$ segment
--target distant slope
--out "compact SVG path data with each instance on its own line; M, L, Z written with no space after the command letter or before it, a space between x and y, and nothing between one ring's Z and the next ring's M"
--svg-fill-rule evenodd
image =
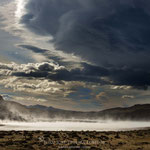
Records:
M109 109L97 112L84 112L67 110L57 109L52 107L48 107L40 105L26 106L15 102L9 101L5 101L0 95L0 119L3 120L7 120L28 121L35 121L39 120L42 121L46 121L51 119L53 120L60 119L58 120L67 119L89 119L93 120L98 119L104 119L123 120L129 120L146 121L150 120L150 104L136 105L126 108L119 108L121 107Z
M114 119L115 120L129 120L127 119L134 120L150 120L150 104L137 104L139 105L135 105L131 107L125 108L115 108L109 109L99 112L99 116L103 116L103 118L109 118L109 117Z
M18 108L24 112L25 114L26 110L23 109L26 109L24 106L18 103L12 102L8 102L3 100L2 96L0 96L0 119L3 120L8 120L6 119L11 120L23 121L25 120L22 116L21 118L20 111L18 114L17 108Z

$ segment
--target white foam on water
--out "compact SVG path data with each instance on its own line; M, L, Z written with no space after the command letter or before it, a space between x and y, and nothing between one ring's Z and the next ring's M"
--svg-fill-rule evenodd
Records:
M63 121L45 122L12 122L8 121L10 122L0 122L2 123L0 124L4 126L0 126L0 130L7 131L13 130L18 131L22 130L35 131L37 130L46 131L83 131L81 130L85 131L89 130L90 131L116 131L133 130L148 127L150 127L150 122L146 122L128 121L97 121L85 122L67 121Z

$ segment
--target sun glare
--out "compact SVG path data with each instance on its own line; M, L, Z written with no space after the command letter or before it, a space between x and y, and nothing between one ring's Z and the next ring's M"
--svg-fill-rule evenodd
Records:
M19 18L17 19L21 18L21 17L25 12L25 6L27 2L27 0L16 0L16 9L15 14L16 18Z

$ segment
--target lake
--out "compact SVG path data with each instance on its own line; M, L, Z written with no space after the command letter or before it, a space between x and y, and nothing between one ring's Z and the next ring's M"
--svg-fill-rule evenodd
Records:
M89 130L90 131L119 131L132 130L141 128L150 127L150 122L127 121L110 121L112 120L104 121L100 120L98 121L92 120L94 121L73 121L69 121L65 120L65 121L60 120L62 121L56 120L58 121L40 122L24 122L0 121L0 130L3 131L1 130L7 131L14 130L18 131L23 130L33 131L37 130L46 131L83 131L81 130L85 131Z

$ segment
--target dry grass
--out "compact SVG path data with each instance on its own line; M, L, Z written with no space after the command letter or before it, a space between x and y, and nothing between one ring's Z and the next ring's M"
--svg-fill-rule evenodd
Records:
M88 149L93 150L99 149L98 150L102 149L103 150L150 150L150 129L146 129L148 130L127 131L117 132L102 132L90 131L82 132L84 131L79 132L71 131L73 132L61 131L57 132L35 131L0 131L0 150L50 150L65 149L63 150L76 149L84 150Z

